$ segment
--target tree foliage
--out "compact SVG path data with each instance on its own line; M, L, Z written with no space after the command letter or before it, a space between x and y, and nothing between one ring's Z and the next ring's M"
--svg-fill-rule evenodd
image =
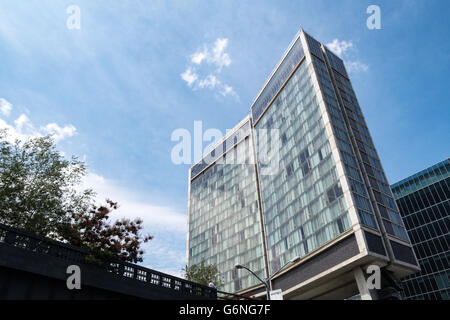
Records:
M206 264L203 258L202 261L198 264L191 265L189 268L188 264L182 271L184 272L185 279L191 281L207 286L212 282L216 288L220 288L224 284L220 276L219 270L215 264L209 264L211 265Z
M41 137L10 143L6 130L1 130L0 135L0 222L17 227L45 236L56 237L58 228L67 223L69 215L80 214L89 208L93 193L90 189L79 191L75 188L86 173L86 166L74 156L69 160L64 159L56 149L53 140L49 137Z
M66 225L61 233L66 240L75 245L87 248L93 253L93 260L117 258L134 263L143 261L142 257L144 252L141 248L142 243L146 243L154 237L150 236L141 237L139 231L143 228L141 219L130 220L125 218L116 221L112 225L108 221L110 211L118 209L118 204L108 199L107 204L98 207L94 206L89 210L80 214L73 214L71 223Z
M44 137L30 138L24 141L15 140L11 143L11 138L6 130L0 130L0 222L15 227L22 228L34 233L90 249L96 258L116 258L131 262L141 262L143 253L141 245L150 240L152 236L141 236L142 220L138 219L134 220L122 219L110 224L109 219L109 213L118 208L117 203L107 199L107 205L95 206L94 201L95 194L92 189L81 190L80 186L83 178L86 174L86 165L75 157L67 160L57 151L53 139L48 136Z

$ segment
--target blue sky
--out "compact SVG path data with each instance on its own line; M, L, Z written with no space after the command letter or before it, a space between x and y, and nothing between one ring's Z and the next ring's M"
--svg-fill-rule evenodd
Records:
M118 216L141 216L146 221L146 230L156 237L146 247L145 266L177 274L184 264L185 258L188 165L174 165L171 160L171 150L176 143L171 140L171 134L177 127L193 131L194 120L202 120L204 129L216 128L225 133L247 114L253 99L301 26L320 42L331 44L348 65L352 82L389 180L392 183L448 157L450 148L450 89L448 84L450 49L449 25L450 7L446 1L127 1L58 0L46 1L2 0L0 6L0 127L8 127L17 135L55 134L59 149L67 155L74 154L87 161L90 173L86 183L98 191L100 198L108 196L122 204ZM368 30L366 8L373 3L381 8L381 30ZM67 29L66 22L70 15L66 10L71 4L80 7L81 29Z

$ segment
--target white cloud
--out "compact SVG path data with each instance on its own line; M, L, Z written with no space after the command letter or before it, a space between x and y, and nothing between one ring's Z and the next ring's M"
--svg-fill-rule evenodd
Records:
M224 67L228 67L231 63L231 59L226 50L229 40L226 38L217 38L213 45L209 47L205 44L198 50L194 54L190 55L190 61L192 65L187 68L185 72L181 74L181 78L194 90L203 89L217 90L223 97L232 96L239 100L239 98L237 94L231 86L223 82L219 79L219 75ZM196 68L203 68L205 72L200 76Z
M340 56L345 53L348 49L353 48L353 44L352 41L344 41L346 40L339 41L338 39L334 39L331 43L326 44L326 45L331 51Z
M12 104L6 100L2 98L0 98L0 111L3 115L7 117L9 116L12 109Z
M228 44L228 39L217 39L214 46L213 50L213 54L210 60L221 70L224 66L228 66L227 67L231 64L231 60L228 54L224 52Z
M187 214L176 209L168 205L162 205L150 199L149 195L120 185L118 181L102 176L94 172L90 172L85 177L81 186L79 186L80 190L88 188L92 188L97 194L95 199L97 204L104 204L106 199L110 199L119 203L119 208L111 213L110 218L112 221L123 218L133 219L138 218L142 218L144 228L141 234L149 234L154 236L154 239L142 246L145 252L143 265L154 270L177 276L181 276L181 269L185 266L186 258L185 243L187 228Z
M171 207L153 203L140 197L133 191L121 186L114 180L105 178L95 173L91 172L85 177L82 188L93 188L97 194L96 201L103 204L107 198L119 203L120 208L113 213L110 217L115 219L124 217L132 219L138 217L144 219L144 226L150 233L155 229L168 231L183 232L185 235L187 228L187 215L179 212Z
M216 87L221 82L213 75L211 74L206 77L206 78L199 81L198 83L198 87L201 88L208 88L212 89Z
M76 129L73 125L69 125L62 127L55 123L51 123L46 125L46 126L42 128L42 131L50 135L54 138L56 142L60 141L68 137L71 137L76 134Z
M209 64L213 64L218 68L218 72L220 72L224 66L228 67L231 63L231 59L228 53L224 52L228 44L228 38L217 38L213 46L210 50L205 44L200 51L198 51L191 55L191 62L195 64L200 65L204 60Z
M23 112L18 118L13 121L13 124L10 124L3 119L0 118L0 129L7 129L9 136L10 142L14 142L16 139L21 140L25 140L29 138L38 137L46 135L50 135L58 142L66 138L71 137L76 134L76 128L72 125L67 125L62 127L55 123L50 123L44 126L39 129L36 129L33 124L29 117ZM12 105L8 102L10 110L12 109ZM5 99L0 99L0 102Z
M28 117L24 114L22 114L14 121L14 125L9 124L4 120L0 118L0 129L7 129L9 142L13 143L16 139L20 140L24 140L28 138L40 136L38 131L36 131Z
M348 72L366 72L369 67L357 59L356 58L357 53L354 45L352 41L348 41L335 39L326 45L329 49L337 55L342 57L343 55L345 58L345 65Z
M229 96L227 95L235 96L238 100L238 97L236 93L232 87L226 84L225 84L220 92L223 96Z
M208 75L208 76L204 78L197 81L197 77L190 85L190 86L194 83L195 83L194 90L198 89L202 89L206 88L211 90L218 89L219 93L224 97L228 96L232 96L239 100L239 97L231 86L227 84L223 84L215 75L211 74Z
M191 62L195 64L201 64L204 59L206 59L206 58L208 54L206 47L204 47L203 51L194 53L195 54L191 55Z
M365 64L359 61L345 61L345 65L348 72L356 72L363 71L363 72L367 71L369 67Z
M158 271L180 277L182 277L183 272L180 270L186 266L186 255L185 246L179 246L175 243L159 237L155 235L155 238L144 246L145 253L144 256L144 262L147 267Z
M19 132L23 132L24 127L25 128L30 130L34 130L31 122L27 115L23 114L22 114L15 120L14 121L16 130Z
M181 74L181 78L187 82L188 86L192 86L194 83L198 78L198 76L193 69L194 68L189 67L185 72Z

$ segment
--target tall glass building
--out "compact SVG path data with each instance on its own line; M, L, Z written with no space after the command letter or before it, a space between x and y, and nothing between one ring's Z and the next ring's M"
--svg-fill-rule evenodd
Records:
M366 266L375 264L381 268L383 276L392 280L419 270L417 261L365 121L342 60L301 29L261 89L251 107L250 114L219 142L212 152L191 167L189 177L189 202L188 207L189 225L187 255L188 265L204 262L217 265L225 282L224 291L264 295L261 285L251 274L234 269L235 264L245 265L262 278L272 278L270 285L272 289L282 289L286 299L307 299L347 298L359 292L363 299L375 298L377 293L366 288Z
M404 298L418 300L450 299L450 159L447 159L396 183L391 187L420 265L421 271L405 278L402 283Z

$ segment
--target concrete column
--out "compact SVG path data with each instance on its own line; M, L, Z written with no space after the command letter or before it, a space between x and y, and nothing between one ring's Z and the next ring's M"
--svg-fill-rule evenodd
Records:
M363 271L361 267L358 267L354 269L354 275L361 297L362 300L377 300L378 296L375 290L372 290L368 288L367 283L367 274Z

